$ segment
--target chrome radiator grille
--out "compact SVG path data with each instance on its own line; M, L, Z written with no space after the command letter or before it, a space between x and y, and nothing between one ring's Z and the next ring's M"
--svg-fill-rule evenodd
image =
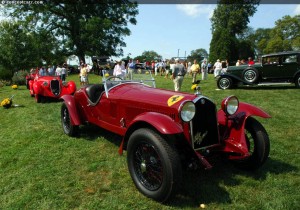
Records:
M214 103L207 98L205 97L200 97L195 100L194 100L196 107L196 114L190 125L191 128L192 142L194 150L199 150L206 147L220 143L219 142L218 126L217 122L216 107Z

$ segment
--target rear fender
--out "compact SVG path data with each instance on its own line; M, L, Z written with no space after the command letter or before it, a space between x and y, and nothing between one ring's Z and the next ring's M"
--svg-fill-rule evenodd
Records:
M63 99L65 104L66 104L67 107L71 118L71 124L77 126L82 124L79 116L78 113L76 106L75 100L73 96L71 95L65 95L60 98Z

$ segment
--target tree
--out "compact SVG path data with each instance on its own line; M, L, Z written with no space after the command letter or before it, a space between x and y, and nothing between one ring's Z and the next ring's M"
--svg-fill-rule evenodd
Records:
M246 40L250 40L248 41L254 45L255 46L253 46L256 53L257 58L258 57L266 53L265 50L268 43L271 38L271 33L270 33L272 29L266 28L258 28L258 29L252 32L252 33L245 37Z
M10 21L2 21L0 24L0 62L2 66L2 71L9 71L10 78L16 70L25 69L43 65L43 63L53 59L56 56L58 56L56 48L59 48L56 44L55 39L51 36L43 34L43 31L37 32L29 32L27 28L23 26L20 22Z
M82 60L85 60L85 55L94 56L118 56L123 55L122 47L126 46L122 36L130 36L130 31L127 27L127 23L136 24L136 19L134 18L138 13L137 4L133 3L128 0L116 0L112 1L104 0L101 1L97 0L76 1L66 0L44 0L42 4L33 4L29 5L23 4L7 4L8 9L7 12L14 17L22 20L25 25L34 25L36 29L44 28L49 34L53 34L61 44L61 48L67 56L75 54Z
M147 61L157 60L161 60L162 58L163 57L156 52L154 51L144 51L142 54L142 55L135 57L134 60L138 60L142 62Z
M206 50L202 48L194 50L192 50L190 54L187 58L187 60L192 61L196 59L197 61L198 59L198 62L204 59L204 58L208 58L208 54Z
M249 17L253 15L256 11L256 7L258 6L259 0L242 0L244 1L236 0L220 0L217 7L214 11L213 15L211 19L212 25L212 40L210 44L210 60L213 61L219 59L238 60L238 55L237 51L239 44L237 36L242 34L245 30L249 22Z
M280 19L275 22L275 27L271 30L270 34L270 38L265 48L266 53L278 52L280 51L299 50L300 48L300 15L299 15L292 17L288 15Z

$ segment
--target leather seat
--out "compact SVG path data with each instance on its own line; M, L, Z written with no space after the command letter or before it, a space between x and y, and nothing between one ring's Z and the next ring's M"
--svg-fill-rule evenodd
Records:
M104 85L102 84L92 84L94 85L90 85L86 87L86 92L90 101L93 103L96 103L99 99L101 95L101 94L104 90Z

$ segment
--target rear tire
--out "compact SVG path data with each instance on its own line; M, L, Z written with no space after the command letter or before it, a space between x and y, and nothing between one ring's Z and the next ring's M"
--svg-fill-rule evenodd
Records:
M62 126L64 133L68 135L69 136L73 136L71 137L78 135L79 129L79 127L77 126L72 125L71 121L71 117L70 116L69 111L65 103L63 103L61 109L61 118Z
M182 178L182 172L180 160L177 152L174 147L156 132L150 129L142 128L133 132L129 139L127 150L128 155L127 156L128 168L133 181L139 191L146 196L160 202L165 202L176 193Z

